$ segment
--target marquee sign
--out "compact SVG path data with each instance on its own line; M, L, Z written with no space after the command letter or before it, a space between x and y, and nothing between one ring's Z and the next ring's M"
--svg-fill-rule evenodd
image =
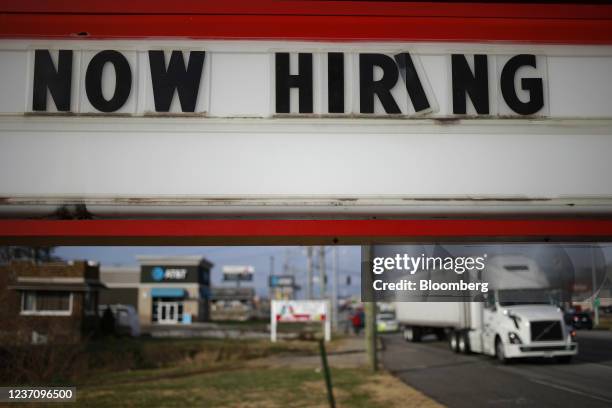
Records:
M149 216L182 215L312 217L333 215L383 215L475 213L591 212L609 208L612 196L610 152L612 148L612 46L491 43L244 41L151 38L135 40L0 39L0 170L6 175L0 182L4 214L48 214L65 204L84 204L89 214L118 218L132 214Z
M0 99L0 113L55 114L140 117L173 116L219 118L244 117L419 118L517 118L597 118L612 117L608 102L612 90L607 77L612 61L612 46L513 45L421 43L318 43L136 40L98 41L27 41L5 40L0 42L0 56L3 74L0 84L12 97Z
M145 81L152 90L152 113L168 113L176 94L180 114L202 112L205 106L197 101L204 99L200 85L216 78L205 78L204 65L207 54L205 50L142 50L145 67L135 72L136 60L134 53L111 49L94 52L86 51L76 52L70 49L35 49L33 53L33 68L31 81L32 97L30 111L35 112L49 112L49 96L58 112L78 112L83 106L72 101L72 84L77 82L86 95L82 104L88 104L90 109L99 113L115 113L125 109L137 87ZM274 114L315 114L314 100L321 97L326 86L326 100L320 113L337 115L356 114L375 114L375 103L380 103L383 114L415 116L438 112L437 101L418 56L405 51L393 54L369 52L357 53L331 52L317 54L318 59L328 68L322 70L320 83L314 87L314 52L273 52L272 57ZM482 54L466 55L460 52L448 55L453 116L468 114L468 103L472 104L475 115L492 115L503 113L492 108L490 97L493 89L498 90L509 114L525 116L539 114L544 116L546 58L529 53L509 55L499 57ZM359 95L357 106L347 110L347 87ZM403 111L392 91L399 86L404 89L395 93L410 104ZM355 80L348 80L345 66L350 65L351 60L357 71ZM499 66L499 73L489 74L490 60L495 60ZM291 96L292 90L298 93L297 103L292 105ZM74 67L76 59L82 61L81 74ZM297 64L291 64L291 56L297 58ZM137 75L147 75L143 82Z

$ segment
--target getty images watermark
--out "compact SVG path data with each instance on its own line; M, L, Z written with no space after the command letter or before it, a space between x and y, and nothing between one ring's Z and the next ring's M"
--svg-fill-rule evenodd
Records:
M595 292L600 298L606 294L602 289L608 273L606 259L602 250L597 245L585 246L551 243L534 244L514 243L474 243L470 244L428 244L378 245L362 247L362 301L372 301L481 302L495 294L503 297L505 303L519 303L527 301L562 303L590 299Z
M415 253L415 248L409 246L407 251L403 251L395 246L377 246L370 248L370 253L362 259L362 300L367 301L377 300L384 301L470 301L481 299L483 294L489 292L489 283L483 280L482 273L486 266L487 254L463 256L428 255L424 252Z
M416 258L407 254L396 254L395 257L377 257L373 259L372 272L376 275L380 275L387 271L404 271L412 275L418 272L440 271L445 272L451 271L459 275L474 271L482 271L485 267L486 254L479 257L433 257L422 254ZM484 293L488 292L488 282L467 282L461 279L457 282L436 282L429 279L419 279L418 284L418 290L450 290L471 291L478 290ZM393 290L417 290L417 282L407 279L401 279L395 282L386 282L382 279L374 279L373 286L374 291Z

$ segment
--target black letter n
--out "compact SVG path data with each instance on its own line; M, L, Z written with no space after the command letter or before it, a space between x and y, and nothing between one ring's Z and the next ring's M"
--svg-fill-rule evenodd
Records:
M70 111L71 99L72 56L73 54L72 50L59 50L58 55L58 65L56 70L49 50L35 50L33 91L32 104L33 111L47 111L47 88L50 93L58 111Z
M471 71L466 58L464 54L453 54L451 58L452 74L453 114L467 114L467 96L470 98L477 114L490 114L489 104L488 69L486 55L474 55L474 72Z

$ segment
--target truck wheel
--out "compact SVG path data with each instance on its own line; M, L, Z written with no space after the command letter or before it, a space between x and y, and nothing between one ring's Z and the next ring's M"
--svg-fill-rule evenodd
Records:
M414 333L412 328L410 327L404 327L403 332L403 336L404 340L409 341L407 342L412 342L414 337Z
M454 331L450 331L448 335L449 343L449 347L452 351L456 353L459 351L458 344L458 333Z
M497 338L495 344L495 350L496 354L495 355L498 361L502 364L508 364L509 362L508 358L505 356L503 344L501 340L502 339Z
M467 332L462 332L458 334L457 343L458 351L461 353L466 354L470 354L471 350L470 349L469 340Z
M403 331L403 336L406 341L411 342L419 342L421 339L421 335L420 331L418 327L405 327Z

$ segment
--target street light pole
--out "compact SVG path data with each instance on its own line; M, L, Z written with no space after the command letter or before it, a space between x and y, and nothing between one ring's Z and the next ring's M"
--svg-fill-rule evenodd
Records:
M595 253L595 249L594 245L591 245L591 261L592 283L592 299L593 321L595 327L599 326L599 302L597 301L596 284L597 286L596 268Z
M312 290L313 266L313 249L310 245L307 249L307 271L306 294L306 299L310 301L313 297Z
M376 322L377 306L374 300L374 296L371 292L368 301L364 302L366 349L370 367L373 371L377 371L378 367L377 352L377 341ZM362 264L366 264L371 265L372 259L372 246L366 245L362 247ZM371 270L366 273L362 277L365 281L362 288L368 291L372 291L372 275Z
M332 270L333 274L332 279L332 322L334 330L338 330L338 265L339 267L338 251L336 245L332 249Z
M320 284L320 298L325 300L326 296L326 284L325 280L326 276L325 253L325 248L326 247L322 246L319 249L319 262Z

